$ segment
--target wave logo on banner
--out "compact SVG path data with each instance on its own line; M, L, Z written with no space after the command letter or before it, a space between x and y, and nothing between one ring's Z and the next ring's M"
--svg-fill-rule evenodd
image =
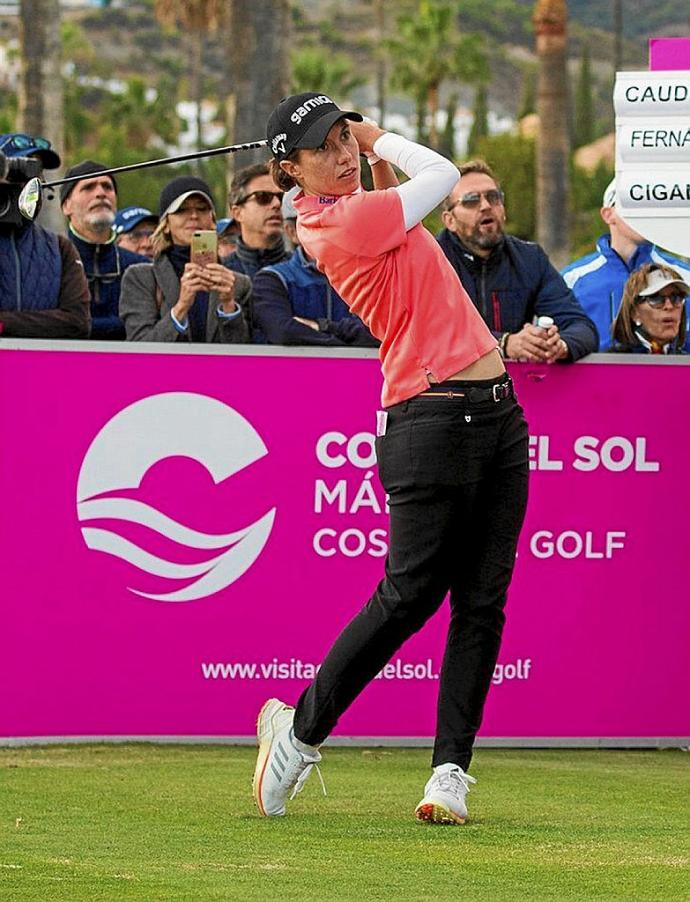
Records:
M185 548L213 552L203 562L191 564L175 562L152 554L113 530L92 526L81 526L87 547L118 557L144 573L171 580L194 580L182 588L163 594L155 594L128 587L135 594L165 602L183 602L207 597L229 586L251 567L263 550L272 529L276 507L236 533L210 534L198 531L176 521L149 504L127 497L112 497L115 492L139 488L146 473L156 463L174 456L189 457L204 466L217 484L268 454L264 442L248 421L228 405L204 395L184 392L172 392L147 397L127 407L114 416L95 437L82 463L77 486L77 514L82 524L95 520L119 521L145 527Z

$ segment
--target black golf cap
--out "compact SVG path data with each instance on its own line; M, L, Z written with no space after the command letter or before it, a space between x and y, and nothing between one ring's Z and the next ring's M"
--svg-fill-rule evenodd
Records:
M85 179L96 177L101 172L105 171L108 167L98 162L91 160L85 160L67 169L64 176L67 178L74 176L81 176ZM75 181L64 184L60 187L60 201L62 205L74 188L80 179ZM116 180L111 174L107 176L111 181L116 194L118 190Z
M213 211L215 206L213 197L209 185L200 178L192 176L178 176L165 185L161 192L159 200L159 217L161 218L171 213L177 212L186 199L193 195L199 195L207 201Z
M276 160L284 160L296 148L316 148L322 144L334 123L343 118L362 122L363 116L357 112L341 110L327 95L314 92L306 92L284 98L272 112L267 122L267 136L269 146Z

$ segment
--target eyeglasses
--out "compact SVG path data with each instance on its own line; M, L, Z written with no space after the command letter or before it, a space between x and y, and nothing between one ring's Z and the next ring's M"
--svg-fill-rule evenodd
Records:
M504 203L504 194L501 190L495 189L484 191L470 192L463 195L450 205L450 209L459 204L466 208L475 208L479 206L481 202L481 198L485 197L488 203L492 206L498 205Z
M238 205L243 204L252 198L255 199L257 204L261 206L267 206L272 203L275 198L281 203L285 192L279 191L258 190L249 193L242 199L238 201Z
M32 136L25 134L15 134L7 136L4 140L0 141L0 150L7 151L31 151L37 149L51 149L51 142L44 138L39 136Z
M140 240L151 237L154 233L154 229L148 229L145 228L141 229L134 229L127 233L125 233L135 240Z
M679 293L675 293L668 295L664 295L660 293L647 296L638 296L638 303L646 303L655 310L663 307L667 301L670 301L673 307L681 307L686 300L686 296Z

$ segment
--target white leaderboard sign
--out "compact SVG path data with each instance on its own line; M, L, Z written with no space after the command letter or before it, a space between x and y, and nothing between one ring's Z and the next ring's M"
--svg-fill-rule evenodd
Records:
M690 71L672 71L650 72L617 72L614 94L616 121L616 169L617 209L622 218L647 239L669 250L686 256L690 255Z

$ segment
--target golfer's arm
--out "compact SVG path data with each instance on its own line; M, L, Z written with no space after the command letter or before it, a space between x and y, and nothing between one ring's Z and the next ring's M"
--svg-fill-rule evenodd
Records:
M370 164L374 189L380 190L399 186L399 181L392 165L383 159L379 159L375 162Z
M387 132L375 141L373 148L376 155L399 168L409 177L409 181L395 187L401 198L406 230L411 229L440 204L457 183L460 176L454 164L433 150L410 141L398 135Z

